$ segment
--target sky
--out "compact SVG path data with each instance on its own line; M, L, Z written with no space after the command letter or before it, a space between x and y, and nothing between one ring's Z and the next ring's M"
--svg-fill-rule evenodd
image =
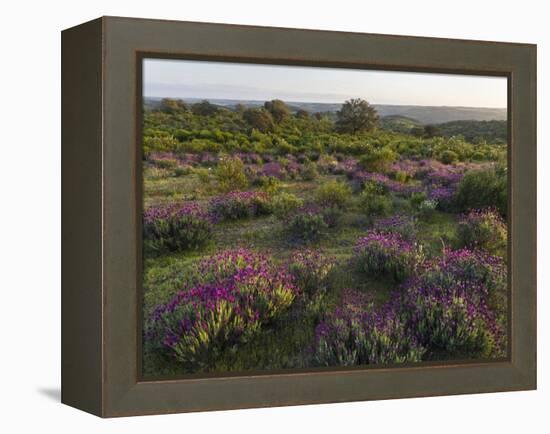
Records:
M507 81L505 77L493 77L428 73L360 70L352 69L291 66L267 65L162 59L143 59L143 96L151 97L256 100L280 99L290 102L340 103L351 98L363 98L374 104L481 107L507 108Z

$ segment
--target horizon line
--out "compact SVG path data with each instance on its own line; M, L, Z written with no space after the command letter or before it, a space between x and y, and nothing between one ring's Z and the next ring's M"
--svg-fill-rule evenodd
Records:
M260 102L272 101L274 99L248 99L226 98L213 98L193 97L171 96L143 95L142 98L177 99L183 100L187 99L192 100L211 101L218 100L237 101ZM395 106L433 107L442 108L466 108L485 109L508 110L507 106L503 107L479 106L469 106L459 105L455 106L451 105L433 105L411 104L385 103L368 102L372 105ZM287 100L281 99L284 103L290 104L294 103L321 104L331 105L338 104L342 105L350 98L342 102L318 102L302 100Z

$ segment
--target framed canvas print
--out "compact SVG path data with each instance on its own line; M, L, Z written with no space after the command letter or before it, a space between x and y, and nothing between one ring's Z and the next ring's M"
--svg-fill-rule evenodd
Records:
M533 389L536 385L536 45L518 44L104 17L62 32L62 402L103 417Z

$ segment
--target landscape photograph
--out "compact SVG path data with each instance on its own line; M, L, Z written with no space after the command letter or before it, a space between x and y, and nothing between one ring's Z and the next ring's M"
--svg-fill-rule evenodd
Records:
M147 58L142 61L141 167L142 171L142 375L147 378L280 372L287 370L309 370L486 361L507 358L509 348L508 233L508 140L507 81L505 77Z

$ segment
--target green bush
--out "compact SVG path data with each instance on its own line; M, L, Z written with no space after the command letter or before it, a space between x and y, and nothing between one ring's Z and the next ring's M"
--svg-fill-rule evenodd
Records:
M191 173L191 168L189 167L176 167L174 170L174 176L177 177L185 176Z
M383 193L382 187L372 182L365 183L365 185L363 190L359 196L359 202L361 211L368 216L384 216L390 214L392 207L392 202L391 198Z
M423 202L427 200L427 194L424 192L413 192L409 198L409 202L411 206L414 210L418 210Z
M459 209L463 211L467 211L471 209L496 208L502 216L507 216L507 182L506 169L501 168L497 169L492 168L484 170L468 171L458 186L456 197L456 203Z
M316 164L312 162L308 162L304 164L304 165L301 172L301 176L304 181L311 181L317 179L319 175Z
M221 160L216 169L215 174L218 184L218 189L222 192L226 192L242 190L246 189L248 186L248 180L245 174L244 165L240 159L236 158L226 158Z
M197 249L206 245L211 238L212 226L210 218L204 211L200 210L198 206L192 204L187 206L178 207L174 205L170 207L154 207L147 209L144 215L143 236L144 251L148 254L156 254Z
M282 192L274 196L272 200L272 207L274 215L279 218L283 219L288 217L292 213L298 209L303 206L303 200L294 195L294 194Z
M396 181L403 183L405 183L410 180L411 177L410 176L407 172L399 170L394 173L394 177Z
M451 164L455 162L459 159L458 155L454 152L450 150L446 150L441 153L438 160L445 164Z
M254 184L258 185L262 190L271 195L274 194L280 190L281 183L277 177L271 176L259 176L254 182Z
M392 150L386 146L381 148L372 150L372 151L362 156L359 161L359 165L368 171L373 172L386 172L391 164L396 160L397 154Z
M292 240L298 242L314 242L319 240L328 227L322 216L318 214L305 212L300 212L295 214L288 220L287 227L288 232Z
M333 229L338 227L342 219L344 213L343 213L342 209L335 206L331 207L325 208L322 211L322 216L329 229Z
M316 200L318 204L324 207L335 207L345 209L349 202L351 195L351 188L346 183L338 181L329 181L319 187L316 192Z
M206 184L207 186L210 182L210 172L208 169L204 168L196 167L198 168L193 168L192 172L197 175L198 178L201 184Z

